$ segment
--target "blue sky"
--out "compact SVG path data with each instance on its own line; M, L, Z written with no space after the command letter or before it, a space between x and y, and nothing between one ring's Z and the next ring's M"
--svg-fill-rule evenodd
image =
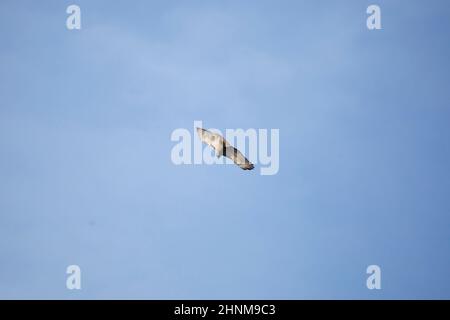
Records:
M82 30L65 29L67 1L1 1L0 12L0 298L122 299L294 299L329 298L348 299L450 298L450 198L450 148L449 3L445 1L255 1L227 1L97 1L76 1L81 8ZM207 128L280 128L280 170L276 176L260 176L258 170L247 172L232 166L174 166L170 159L172 131L177 128L192 128L194 120L202 120ZM82 269L82 291L66 290L66 268L75 263ZM381 7L382 30L369 31L366 27L366 6L375 3ZM382 267L382 290L366 289L366 268L373 263Z

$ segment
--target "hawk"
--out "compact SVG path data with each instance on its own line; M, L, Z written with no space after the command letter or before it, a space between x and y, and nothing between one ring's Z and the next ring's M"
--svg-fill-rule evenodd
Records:
M201 141L212 147L215 151L217 157L224 156L231 159L237 165L244 170L253 170L254 166L239 150L232 146L220 135L209 131L202 128L196 128L196 129Z

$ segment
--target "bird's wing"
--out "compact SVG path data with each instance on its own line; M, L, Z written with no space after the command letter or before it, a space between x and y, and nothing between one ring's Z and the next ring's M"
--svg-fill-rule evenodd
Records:
M241 152L237 149L231 146L227 146L225 152L225 156L231 159L237 165L244 170L251 170L255 167L254 166L249 160L245 158Z
M218 134L209 131L202 128L196 128L201 141L209 145L215 149L219 146L220 146L224 143L224 139Z

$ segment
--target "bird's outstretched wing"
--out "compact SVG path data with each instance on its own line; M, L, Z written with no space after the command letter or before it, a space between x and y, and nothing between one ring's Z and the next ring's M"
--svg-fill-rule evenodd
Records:
M215 149L217 153L218 152L221 151L222 147L225 141L221 135L217 134L209 131L202 128L196 128L201 141L205 143Z
M252 170L255 166L246 158L243 155L239 150L231 146L227 146L225 150L224 155L232 160L237 165L244 170Z

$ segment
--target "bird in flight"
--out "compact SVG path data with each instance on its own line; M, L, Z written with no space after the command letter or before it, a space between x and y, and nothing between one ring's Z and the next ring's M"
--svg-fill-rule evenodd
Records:
M234 163L244 170L253 170L254 166L239 150L232 146L220 135L209 131L202 128L196 128L196 129L201 141L212 147L215 151L217 157L224 156L231 159Z

